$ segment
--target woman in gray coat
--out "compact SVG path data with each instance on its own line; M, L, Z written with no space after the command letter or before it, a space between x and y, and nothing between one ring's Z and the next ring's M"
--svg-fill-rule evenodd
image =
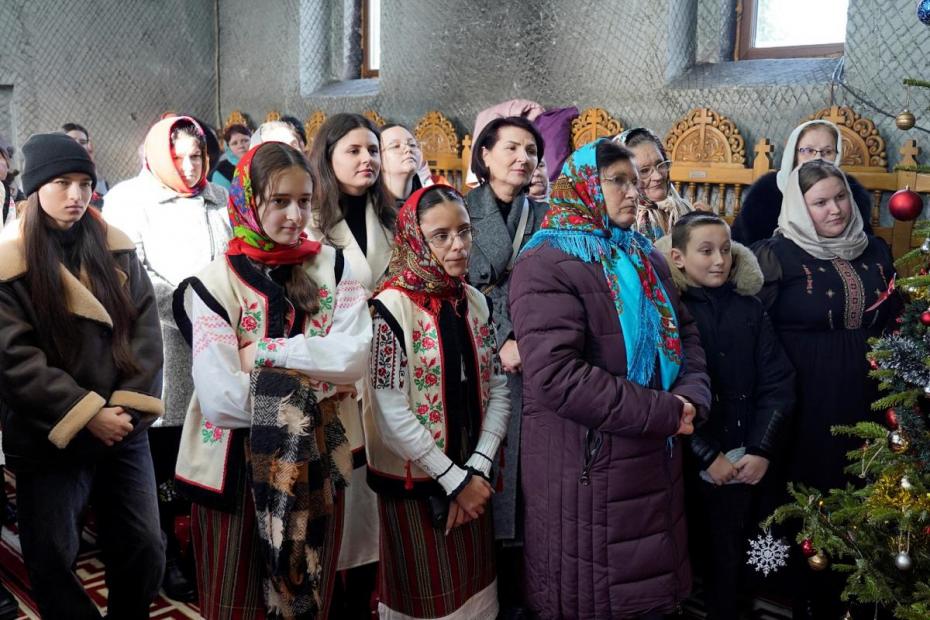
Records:
M656 618L675 609L690 590L683 494L681 435L693 432L693 416L710 405L709 380L696 326L680 302L665 261L644 236L631 230L636 214L637 178L630 150L602 139L573 153L552 189L550 211L515 267L510 292L512 319L525 369L521 474L526 506L524 522L527 602L540 618Z
M525 243L540 226L547 207L528 198L527 192L533 173L543 156L543 139L533 124L523 117L496 118L486 125L474 143L471 166L481 184L467 195L467 205L475 238L469 269L469 282L485 293L491 300L501 362L510 379L512 414L500 475L502 485L494 501L496 539L519 540L515 519L520 410L521 402L522 367L510 319L508 299L511 272L516 256Z

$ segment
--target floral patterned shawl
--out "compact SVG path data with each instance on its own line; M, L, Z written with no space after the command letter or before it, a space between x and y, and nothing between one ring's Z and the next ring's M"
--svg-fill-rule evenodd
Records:
M267 142L250 149L237 164L229 192L228 211L234 237L229 243L226 254L230 256L244 254L250 258L268 265L301 264L310 256L319 253L322 244L308 240L306 233L301 233L299 241L294 246L286 246L276 243L266 234L261 225L258 214L258 208L252 188L250 175L251 163L254 156L264 144L275 144Z
M599 140L581 147L570 156L552 190L549 210L540 228L525 246L523 251L547 243L585 262L598 262L602 266L623 333L627 357L628 379L641 386L650 386L658 363L662 388L669 389L678 375L682 361L681 343L675 314L662 284L657 277L649 260L652 244L646 237L630 229L622 229L610 223L601 187L595 154Z
M416 304L437 315L443 300L458 300L464 297L464 277L451 277L433 254L420 228L417 218L417 205L425 192L441 187L458 194L457 190L449 186L437 184L417 190L406 201L398 213L393 251L384 282L379 290L394 288L400 290L413 299Z

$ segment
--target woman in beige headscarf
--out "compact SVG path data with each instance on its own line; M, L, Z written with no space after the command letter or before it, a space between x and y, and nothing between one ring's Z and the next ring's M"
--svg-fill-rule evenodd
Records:
M824 491L848 484L846 452L858 448L857 439L832 436L830 429L836 425L849 425L874 418L869 406L876 396L876 385L868 378L868 340L892 325L901 303L891 290L895 270L887 243L864 232L862 218L844 174L830 162L818 159L801 164L788 175L777 227L774 236L753 246L766 280L759 297L766 306L781 341L796 370L797 384L795 419L789 430L782 456L784 477L779 488L788 480ZM793 567L796 580L795 618L838 618L842 581L832 573L812 573L802 559Z
M843 155L843 144L842 135L838 127L830 121L818 119L800 124L791 132L782 155L780 168L758 178L744 193L740 210L732 225L732 236L734 240L748 246L756 242L771 237L777 225L785 189L790 175L797 166L814 159L822 159L840 167ZM871 198L869 193L852 175L846 175L846 180L852 191L851 195L859 209L863 223L863 230L868 234L873 233L870 224Z
M669 172L671 163L662 142L656 134L647 128L635 128L622 132L614 140L633 151L638 171L640 195L635 224L636 231L653 241L667 234L680 217L696 209L706 210L702 203L691 204L680 196L670 181Z

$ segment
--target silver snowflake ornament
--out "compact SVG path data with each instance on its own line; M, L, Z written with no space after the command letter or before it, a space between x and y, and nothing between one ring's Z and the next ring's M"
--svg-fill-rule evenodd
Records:
M761 572L767 577L770 572L775 572L780 568L786 566L789 552L789 545L782 539L774 539L768 530L764 536L760 534L756 539L750 539L747 564L753 567L757 572Z

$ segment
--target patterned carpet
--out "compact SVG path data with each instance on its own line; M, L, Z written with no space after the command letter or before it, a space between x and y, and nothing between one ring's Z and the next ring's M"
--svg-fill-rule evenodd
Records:
M31 598L25 566L22 561L22 556L16 527L3 526L0 542L0 580L14 595L19 601L21 614L18 619L38 619L39 615L35 604ZM82 551L78 557L76 571L89 595L101 611L105 612L107 592L104 576L104 567L96 547L94 533L90 528L86 528L83 536ZM153 603L150 613L150 618L162 620L185 619L201 619L195 606L171 600L162 594ZM7 478L4 482L5 490L11 502L15 503L15 499L12 475L7 472Z

